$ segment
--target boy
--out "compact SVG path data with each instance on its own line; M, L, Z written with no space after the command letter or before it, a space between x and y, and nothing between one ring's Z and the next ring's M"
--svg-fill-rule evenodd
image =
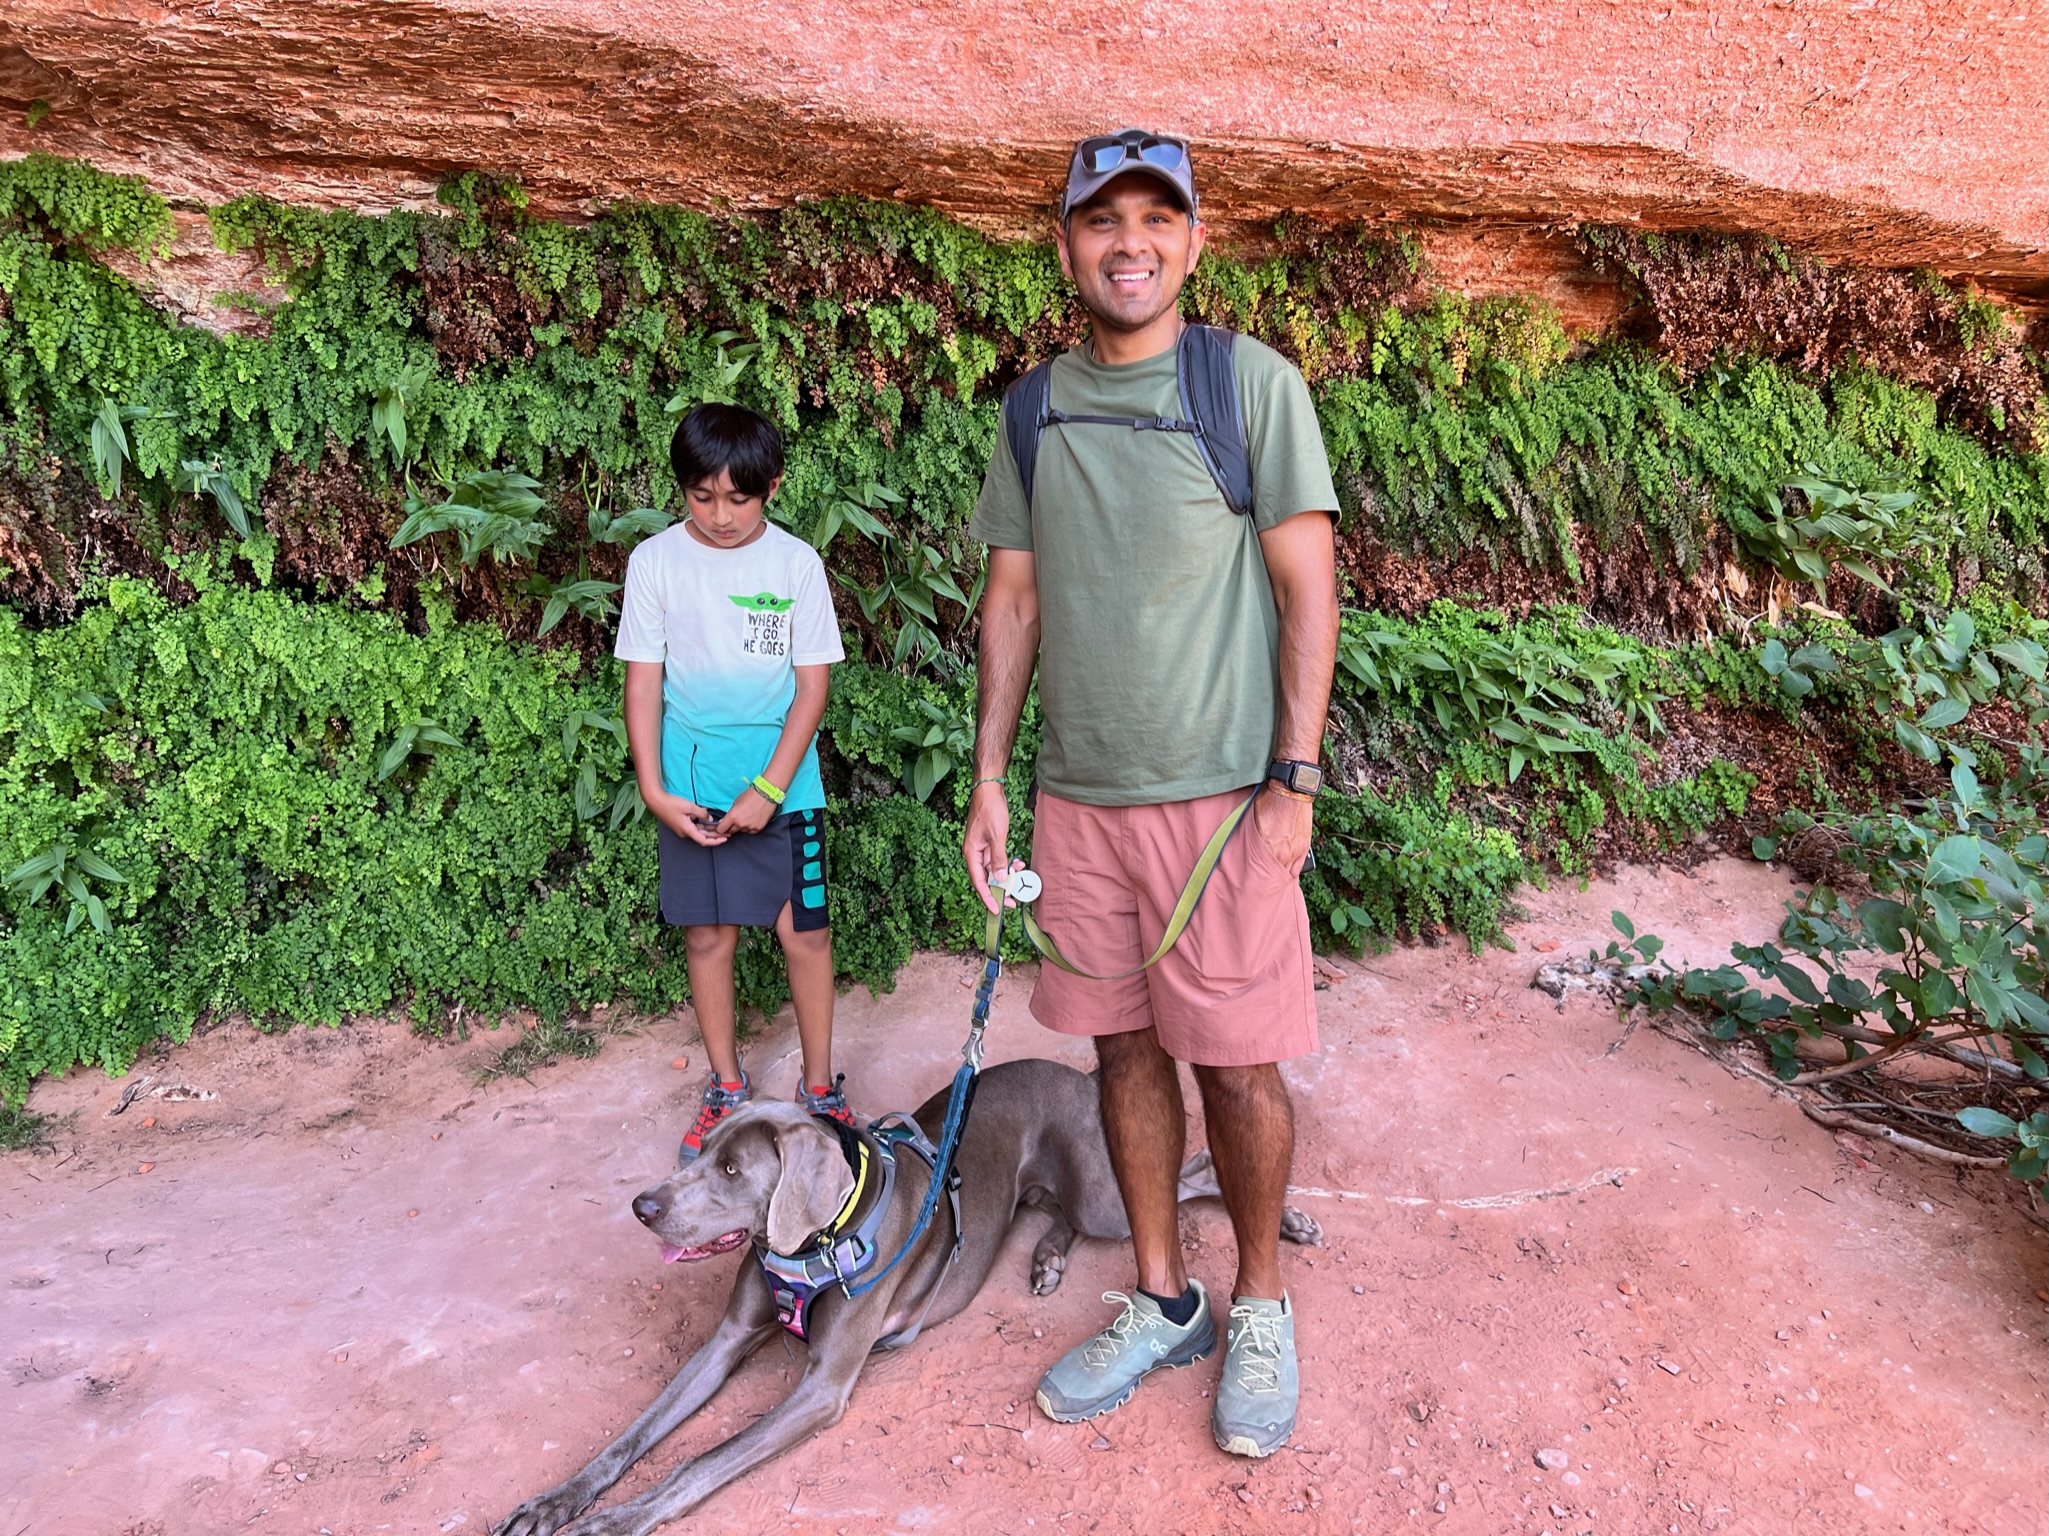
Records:
M712 1074L698 1114L680 1142L679 1163L693 1162L711 1130L752 1093L737 1052L733 964L740 926L774 926L786 956L804 1063L797 1100L808 1111L853 1123L829 1054L834 988L824 864L823 793L814 741L827 698L829 666L844 655L822 563L814 550L764 518L784 466L779 434L769 420L736 405L707 404L691 410L673 436L670 460L685 499L685 519L637 546L628 562L615 655L626 663L625 718L639 789L658 822L661 910L666 922L684 927L692 997Z

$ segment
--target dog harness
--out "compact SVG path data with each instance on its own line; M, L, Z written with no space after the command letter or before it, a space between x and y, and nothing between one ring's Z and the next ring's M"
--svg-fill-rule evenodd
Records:
M853 1283L873 1267L879 1255L876 1238L890 1209L898 1153L908 1150L924 1162L929 1173L937 1163L937 1149L912 1118L894 1113L870 1124L866 1135L826 1115L813 1117L835 1134L856 1181L840 1211L795 1254L782 1254L756 1241L754 1254L776 1308L779 1323L791 1334L807 1341L811 1306L817 1295L834 1287L851 1296ZM950 1263L960 1249L959 1177L951 1171L947 1183L955 1231ZM922 1313L916 1324L878 1342L876 1348L895 1348L915 1337L923 1323Z

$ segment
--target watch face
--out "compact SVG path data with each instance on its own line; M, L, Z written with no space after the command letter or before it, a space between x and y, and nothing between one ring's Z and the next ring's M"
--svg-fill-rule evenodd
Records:
M1324 781L1323 773L1319 767L1313 764L1296 761L1276 761L1270 769L1269 777L1276 780L1295 793L1305 795L1314 795L1320 791Z

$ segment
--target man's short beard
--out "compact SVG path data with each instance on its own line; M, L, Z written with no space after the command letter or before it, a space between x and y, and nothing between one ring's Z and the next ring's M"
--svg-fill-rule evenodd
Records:
M1087 303L1087 296L1083 295L1084 306L1095 323L1115 331L1133 333L1143 330L1177 308L1181 291L1185 287L1186 277L1185 273L1180 283L1176 284L1171 294L1166 295L1158 309L1138 320L1127 320L1120 316L1108 315L1099 312ZM1098 277L1105 287L1114 292L1114 285L1099 272Z

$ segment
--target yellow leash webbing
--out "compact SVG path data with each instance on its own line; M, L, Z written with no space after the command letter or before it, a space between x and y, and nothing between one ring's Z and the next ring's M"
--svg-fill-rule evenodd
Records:
M1139 965L1117 973L1101 975L1085 971L1068 960L1038 924L1029 905L1020 907L1023 929L1035 949L1047 960L1077 977L1102 981L1125 979L1154 966L1171 951L1188 926L1231 837L1247 817L1261 790L1257 788L1224 819L1205 845L1176 902L1156 950Z

